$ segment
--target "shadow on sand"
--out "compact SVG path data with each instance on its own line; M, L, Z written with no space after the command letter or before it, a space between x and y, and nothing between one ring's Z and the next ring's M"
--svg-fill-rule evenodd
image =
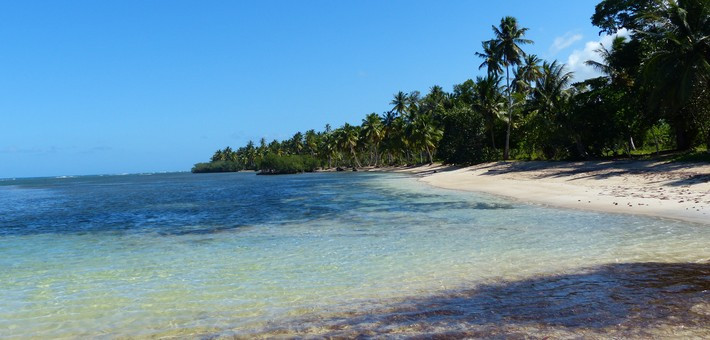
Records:
M691 185L710 181L710 176L706 174L696 173L691 170L696 163L685 163L681 162L665 163L650 161L618 160L616 161L595 161L573 162L538 161L516 162L497 162L488 164L477 169L489 169L482 175L496 175L512 173L521 173L545 170L556 170L541 173L536 176L539 178L552 178L577 177L573 179L589 178L602 179L625 175L648 175L664 173L675 171L678 178L672 185Z
M658 337L660 329L665 329L661 336L679 336L676 330L683 330L683 336L710 337L710 263L627 263L603 265L580 273L530 278L525 280L482 285L474 289L459 291L450 294L411 299L372 309L327 316L311 316L292 323L274 325L262 335L279 337L306 336L345 338L397 337L444 338L522 338L551 336L556 337Z

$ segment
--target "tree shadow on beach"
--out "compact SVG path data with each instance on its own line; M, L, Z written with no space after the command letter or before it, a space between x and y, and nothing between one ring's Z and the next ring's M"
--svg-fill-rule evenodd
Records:
M666 174L672 182L667 185L678 186L691 185L710 181L710 174L694 172L693 167L696 163L673 162L667 163L652 161L617 160L615 161L555 162L551 161L509 162L498 162L473 168L473 170L486 170L482 175L490 176L506 174L538 172L534 178L564 178L568 177L572 180L589 178L596 179L605 179L618 176L629 175L643 175ZM671 179L669 172L674 172Z
M384 336L434 338L459 338L463 337L490 338L528 337L549 334L584 334L597 336L648 337L647 329L659 326L696 330L710 337L710 268L710 263L626 263L599 266L580 273L538 277L517 281L485 284L473 289L454 292L444 295L416 298L363 312L342 313L334 316L306 318L295 323L286 325L274 325L266 334L278 336L314 335L326 337L349 338Z

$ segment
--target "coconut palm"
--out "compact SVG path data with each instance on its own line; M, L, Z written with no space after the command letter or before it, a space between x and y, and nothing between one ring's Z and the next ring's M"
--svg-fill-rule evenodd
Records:
M495 124L504 112L504 102L500 87L501 77L490 74L485 77L477 77L474 89L475 93L472 108L484 116L486 123L486 128L490 135L493 149L496 150L495 135Z
M379 116L375 113L371 113L366 116L362 123L362 133L364 137L370 148L370 164L372 164L374 159L374 165L376 168L379 157L379 143L383 140L384 131L382 122Z
M642 74L651 91L651 106L667 109L674 117L678 125L686 127L692 115L687 105L692 102L697 100L699 96L710 96L707 86L710 81L710 0L668 0L666 11L650 13L649 16L658 13L655 18L657 30L645 33L639 32L650 40L656 42L657 48L648 58L643 65ZM681 149L688 149L691 145L685 128L676 128L677 133L677 146Z
M504 155L504 159L509 159L509 149L512 120L512 101L510 81L510 67L520 65L521 59L525 54L519 45L530 44L534 41L523 38L528 29L524 28L518 26L517 19L509 16L501 19L499 27L492 26L495 37L490 44L495 52L494 55L498 57L498 63L506 69L506 88L508 103L508 117L505 146Z
M542 75L541 59L536 55L533 54L524 56L522 65L515 70L513 85L513 91L525 94L531 93L531 84Z
M565 95L565 91L568 87L573 77L573 73L566 71L565 65L554 61L552 63L544 62L542 69L542 74L536 81L535 90L533 96L533 100L536 108L548 112L552 112L559 108L559 102Z
M293 154L301 154L301 153L304 148L303 139L303 135L301 132L297 132L291 139L289 142L292 155Z
M433 163L433 154L439 141L443 135L443 131L438 127L430 114L421 114L416 116L412 122L408 126L408 134L410 137L410 145L423 151L425 151L428 157L429 163Z
M408 104L408 96L405 92L399 91L398 93L393 96L393 100L389 103L393 106L392 111L396 112L399 115L404 115L406 112Z
M482 53L478 52L475 53L476 56L485 60L479 65L479 69L486 68L489 75L499 75L502 73L502 69L499 56L496 47L496 42L493 40L482 41L482 47L483 51Z
M357 128L345 122L344 126L336 130L335 133L336 142L340 149L345 153L349 152L352 158L353 163L358 167L361 167L357 154L356 149L358 142L359 136Z
M317 155L318 143L318 136L315 130L311 129L311 130L306 131L305 138L305 145L304 145L307 151L311 156L315 156Z

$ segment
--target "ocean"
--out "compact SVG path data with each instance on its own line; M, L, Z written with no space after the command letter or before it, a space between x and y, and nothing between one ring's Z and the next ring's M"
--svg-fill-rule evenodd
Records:
M81 338L284 337L304 335L352 337L386 335L392 337L447 335L452 337L539 336L710 336L710 228L705 225L646 217L559 209L523 203L484 194L437 189L403 174L348 172L256 177L253 173L192 174L184 173L13 179L0 180L0 338Z

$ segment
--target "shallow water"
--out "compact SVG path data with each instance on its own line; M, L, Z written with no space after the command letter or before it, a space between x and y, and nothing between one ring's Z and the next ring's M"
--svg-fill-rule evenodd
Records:
M56 337L266 336L302 334L345 336L388 334L395 336L503 336L513 334L570 336L582 334L621 336L709 336L710 228L703 225L642 217L546 208L479 194L434 189L407 176L393 174L340 173L269 176L238 174L167 174L0 180L0 337Z

